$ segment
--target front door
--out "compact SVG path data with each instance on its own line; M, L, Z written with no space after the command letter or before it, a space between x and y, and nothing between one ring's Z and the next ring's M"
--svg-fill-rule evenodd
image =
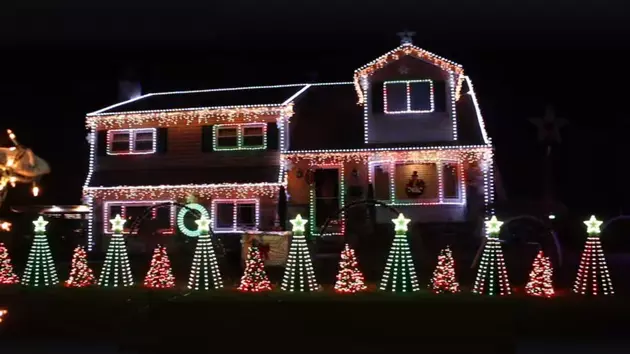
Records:
M327 219L331 217L338 219L339 217L337 214L340 208L340 183L339 168L323 168L316 170L314 175L315 189L315 217L316 225L318 228L324 225ZM328 232L334 232L338 231L338 227L334 226L339 223L334 223L328 228Z

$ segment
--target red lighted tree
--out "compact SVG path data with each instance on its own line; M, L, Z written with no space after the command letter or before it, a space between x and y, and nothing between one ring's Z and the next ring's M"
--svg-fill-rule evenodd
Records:
M151 288L171 288L175 286L175 280L172 271L169 258L168 257L166 247L158 245L154 251L149 270L144 281L144 286Z
M19 283L19 277L14 273L13 268L9 254L7 249L3 243L0 243L0 285L6 285L15 284Z
M364 281L364 277L361 271L359 270L357 258L353 249L347 244L345 244L345 248L341 253L341 259L339 265L339 271L337 275L337 280L334 287L335 291L339 293L354 293L362 291L366 289L366 286Z
M72 287L79 288L89 286L95 284L95 278L92 269L89 268L87 261L87 255L85 250L82 246L77 246L74 251L71 266L70 274L68 280L63 284L67 287Z
M442 250L438 256L438 263L435 269L429 286L432 291L438 294L445 293L456 293L460 291L459 284L456 279L454 263L454 259L449 246Z
M544 255L542 249L537 255L533 263L528 282L525 288L527 295L537 296L552 297L554 294L554 290L552 280L553 270L551 264L550 259Z
M260 251L257 245L253 244L249 247L246 260L245 269L238 290L245 292L259 292L271 290L271 285L266 273Z

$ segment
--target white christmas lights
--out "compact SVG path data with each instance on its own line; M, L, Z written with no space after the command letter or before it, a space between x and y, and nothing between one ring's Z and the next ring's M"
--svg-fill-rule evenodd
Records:
M200 233L193 258L188 284L188 289L195 290L202 290L219 289L223 287L223 283L221 274L210 235L209 235L211 220L202 215L200 219L196 220Z
M238 206L241 204L255 204L255 222L254 229L258 229L260 224L260 203L259 199L212 199L211 216L214 222L213 229L214 233L243 233L245 230L239 226L238 217ZM232 204L232 227L226 228L222 228L217 225L218 218L217 213L217 204Z
M123 234L122 234L126 220L117 214L114 219L108 221L112 224L112 230L113 234L111 236L102 270L98 280L98 285L106 287L127 287L133 285L133 279L125 242Z
M600 236L602 221L597 220L593 214L588 221L583 221L587 228L588 237L586 243L581 259L576 279L573 288L573 292L583 295L589 294L596 295L600 294L607 295L614 295L614 291L605 256L601 244Z
M408 224L411 220L404 217L402 213L397 218L392 220L395 226L395 233L394 240L384 270L380 284L380 290L384 291L399 292L412 292L419 291L419 286L413 260L411 254L407 237Z
M264 123L246 123L242 124L219 124L213 126L213 149L217 151L252 150L263 150L267 148L267 125ZM262 133L262 134L256 136L262 136L262 143L259 145L249 145L244 143L245 131L248 128L260 128ZM236 144L235 146L222 146L219 144L220 132L222 129L235 130Z
M451 104L450 111L449 113L451 117L452 127L452 140L456 141L458 140L457 121L456 97L456 92L455 85L456 85L453 72L449 72L449 79L448 83L450 92L449 100Z
M434 91L433 80L423 79L421 80L407 80L385 81L383 85L383 96L384 112L387 114L399 114L422 113L429 113L434 112L435 108L434 97ZM413 83L428 83L430 90L430 108L422 110L413 110L412 107L411 84ZM387 85L392 85L395 84L406 84L406 110L401 110L393 111L388 109L388 98Z
M24 272L21 281L22 285L35 287L44 286L46 287L55 285L59 283L57 272L52 256L46 234L46 225L49 223L40 216L37 220L33 221L35 234Z
M316 280L314 272L311 258L304 234L305 228L308 220L304 219L299 214L289 222L293 225L293 234L281 287L283 291L293 292L297 291L301 292L316 291L319 287Z
M174 200L154 200L148 201L130 200L125 201L105 201L103 204L103 220L109 220L111 216L110 213L111 207L116 206L120 206L121 208L120 216L124 219L127 219L126 206L132 206L149 207L160 204L168 203L172 203ZM169 228L172 229L175 224L174 222L175 218L175 212L174 207L171 207L169 213ZM103 232L107 234L111 233L115 231L108 227L107 223L103 223ZM155 218L156 216L155 209L153 209L153 213L152 217ZM119 233L126 234L122 229Z
M503 222L499 221L494 214L491 219L485 222L487 235L473 290L474 293L479 294L498 295L502 296L511 294L510 283L509 283L507 271L499 238L499 233Z
M156 152L157 142L157 132L156 128L142 128L138 129L116 129L107 131L107 155L130 155L149 154L153 154ZM138 134L149 133L151 134L152 145L150 149L136 149L136 141L138 141ZM127 135L128 151L113 151L113 143L116 142L115 135Z

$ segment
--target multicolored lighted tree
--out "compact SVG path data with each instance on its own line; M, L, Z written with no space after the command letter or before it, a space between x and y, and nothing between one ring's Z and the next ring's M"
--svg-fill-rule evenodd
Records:
M404 217L402 213L397 218L391 220L395 225L395 235L394 239L385 268L380 285L380 290L396 292L414 292L419 290L419 286L413 261L407 237L408 224L411 220Z
M477 294L498 295L507 295L511 294L510 284L508 278L507 271L499 238L499 233L503 222L499 221L495 215L490 220L486 221L486 227L487 237L475 282L473 292Z
M526 285L525 290L528 295L546 297L551 297L555 294L552 282L553 270L550 259L544 255L544 251L540 250L537 255L533 263L528 282Z
M33 221L35 234L32 247L31 248L24 273L22 277L22 284L29 286L50 286L58 284L59 280L46 235L46 226L49 222L44 220L41 215L37 220Z
M248 252L245 265L245 270L240 283L238 290L245 292L259 292L271 290L271 285L265 270L263 260L258 246L253 244L248 248Z
M306 225L309 220L305 220L298 214L295 219L290 220L292 227L293 234L281 287L282 290L291 292L298 291L304 292L311 291L316 291L319 287L316 280L310 255L304 234Z
M434 271L429 288L434 292L439 294L442 293L456 293L460 291L459 284L456 279L454 263L454 259L449 246L442 250L438 256L438 263Z
M127 287L133 285L133 279L125 242L123 235L123 229L126 220L122 219L118 213L114 219L110 220L112 227L112 235L109 243L103 268L98 280L98 285L106 287Z
M72 259L71 268L68 280L63 284L67 287L71 287L78 288L90 286L95 283L95 278L92 269L89 268L87 261L87 255L85 249L81 246L77 246L74 251L73 257Z
M8 250L4 244L0 242L0 285L5 285L18 284L20 281L18 276L14 272L10 256L9 255Z
M209 234L211 221L203 213L200 219L194 221L198 226L200 233L195 251L191 268L191 272L189 277L188 288L194 290L202 290L219 289L223 287L223 283L222 278L212 242L211 236Z
M363 291L367 288L365 284L363 273L359 270L357 258L353 249L346 243L344 248L341 253L341 259L339 265L339 271L337 275L334 290L339 293L354 293Z
M587 227L588 236L579 267L576 280L572 292L584 295L590 294L595 295L601 294L606 295L613 295L614 291L609 273L605 256L601 245L600 236L600 228L603 222L596 219L593 214L590 219L584 222Z
M175 279L171 267L166 247L159 245L155 249L152 258L149 271L148 271L144 281L144 286L150 288L171 288L175 286Z

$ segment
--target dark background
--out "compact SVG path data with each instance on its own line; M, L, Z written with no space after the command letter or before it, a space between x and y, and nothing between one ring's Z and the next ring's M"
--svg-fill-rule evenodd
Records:
M542 191L542 147L538 145L535 127L527 119L542 116L546 104L553 104L559 116L571 121L562 131L563 142L556 154L556 186L559 197L573 213L613 216L628 208L625 170L628 148L625 99L630 27L622 1L537 0L508 2L459 0L423 1L233 1L175 2L169 5L160 2L134 1L132 5L117 1L100 2L68 1L54 5L26 1L3 5L0 14L0 105L0 129L13 128L20 140L49 162L53 172L43 180L43 196L31 199L25 186L11 190L2 211L6 212L9 204L79 203L88 160L84 114L117 102L117 80L130 69L141 80L144 92L291 83L310 81L352 81L353 70L400 44L396 32L406 29L416 31L415 45L462 64L473 80L488 129L496 147L498 164L509 199L516 200L539 197ZM9 144L5 134L0 135L0 145Z

